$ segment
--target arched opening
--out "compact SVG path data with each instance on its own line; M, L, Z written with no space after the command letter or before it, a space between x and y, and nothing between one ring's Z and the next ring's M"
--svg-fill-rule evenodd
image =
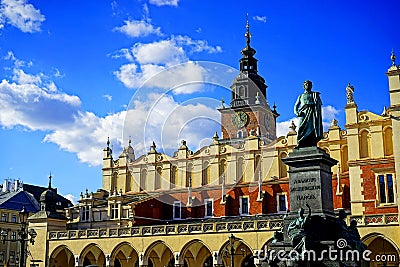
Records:
M123 243L121 244L120 244L115 248L111 254L111 262L113 262L113 266L116 267L125 267L138 266L139 262L139 258L137 253L135 249L128 243Z
M242 265L245 264L250 264L253 259L253 255L252 250L243 240L240 240L236 239L233 243L233 249L234 253L233 254L234 266L249 266L251 267L255 265ZM231 266L231 245L230 241L228 241L224 243L219 252L219 257L218 264L225 266Z
M244 181L245 180L244 177L244 161L243 157L239 157L238 161L237 162L236 173L237 179L237 183L240 183Z
M146 183L147 175L147 171L146 169L142 169L140 179L140 191L145 191L146 189Z
M198 267L206 266L210 267L213 266L212 263L212 255L210 249L202 242L198 240L193 240L189 242L183 247L183 248L180 254L181 256L179 264L183 264L189 266L200 266Z
M288 176L287 170L288 172L288 167L287 165L283 163L282 159L287 157L287 153L286 152L282 152L281 154L280 152L279 159L279 178L284 178Z
M101 266L105 266L106 262L105 260L105 256L102 250L98 246L94 244L90 244L83 250L80 256L80 258L83 264L83 266L94 265Z
M202 174L202 184L203 186L209 184L210 182L210 168L209 163L210 162L206 161L203 163Z
M362 130L364 131L361 131L359 136L360 150L360 157L361 159L370 157L370 136L368 131L366 130Z
M349 170L348 163L348 146L346 145L342 147L341 152L341 162L340 166L341 168L341 172L347 172Z
M384 154L386 156L392 156L393 154L393 139L392 128L390 127L386 127L383 132L383 136Z
M176 187L177 171L177 167L174 165L173 164L170 170L170 189L172 189Z
M395 243L383 235L381 234L373 233L363 238L363 243L367 245L367 249L373 252L368 256L371 260L369 263L371 267L386 266L399 266L399 258L400 252Z
M254 263L254 259L253 255L250 254L248 255L244 258L242 263L241 266L242 267L256 267Z
M219 165L219 184L222 184L222 182L225 178L226 172L226 161L225 159L221 159Z
M173 267L175 262L174 259L172 251L163 241L156 241L156 242L149 246L150 247L146 250L144 258L145 264L145 266L147 261L147 266L161 267L165 266L169 267Z
M51 254L49 261L49 267L56 267L60 266L71 267L75 266L75 262L73 253L72 253L68 247L64 246L59 246L61 247L56 248Z
M161 188L161 183L162 171L162 167L157 167L156 172L156 174L154 186L154 190L157 190Z

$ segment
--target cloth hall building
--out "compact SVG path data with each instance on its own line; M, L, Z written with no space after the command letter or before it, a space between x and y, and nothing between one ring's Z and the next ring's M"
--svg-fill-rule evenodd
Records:
M190 151L184 139L173 156L159 153L154 142L147 154L136 157L131 141L119 156L112 153L109 141L103 151L102 188L94 192L85 192L81 196L78 204L67 209L65 217L55 212L48 203L42 203L40 211L29 218L29 225L38 235L34 246L30 244L28 262L37 266L177 266L230 266L232 257L236 266L263 266L263 259L256 256L271 242L274 232L281 228L282 221L291 201L289 193L287 166L282 162L297 144L296 126L292 124L286 136L276 137L276 119L280 114L266 102L266 82L258 73L255 51L250 44L250 33L247 27L246 46L241 52L240 73L232 82L232 98L230 104L220 108L222 128L222 136L215 135L211 144L196 151ZM345 129L341 129L335 119L318 145L339 162L332 170L332 192L335 211L343 209L349 214L348 219L356 219L362 240L374 254L396 255L395 259L385 262L386 266L399 266L400 238L399 213L400 159L400 69L392 54L392 63L386 74L389 82L390 107L381 115L366 111L359 111L353 86L344 84L342 96L347 99ZM371 266L382 266L382 263L371 262ZM53 201L50 192L46 202ZM234 252L232 256L230 249L232 244Z

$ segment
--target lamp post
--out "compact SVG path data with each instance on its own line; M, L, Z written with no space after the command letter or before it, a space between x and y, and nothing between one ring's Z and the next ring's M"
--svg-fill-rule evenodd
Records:
M36 231L33 229L27 230L27 221L29 214L29 212L25 209L24 205L21 210L20 212L19 210L19 217L21 225L21 227L19 231L18 232L19 238L15 240L16 239L7 239L8 235L8 234L7 230L2 230L0 234L3 244L7 241L15 242L19 241L20 243L19 267L25 267L25 263L26 241L28 241L32 244L34 244L34 240L37 235Z
M229 237L230 249L231 263L231 267L234 267L234 253L235 255L234 246L234 242L236 241L236 237L231 233L231 235Z

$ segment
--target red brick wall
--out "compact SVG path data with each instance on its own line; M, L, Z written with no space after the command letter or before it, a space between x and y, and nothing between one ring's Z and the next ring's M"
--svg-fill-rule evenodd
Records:
M378 164L365 166L361 166L362 173L361 175L363 191L361 192L364 196L364 200L372 200L369 202L363 202L363 206L365 209L364 214L374 214L393 213L397 213L398 211L397 207L376 207L376 202L375 202L377 194L376 174L372 169L383 169L387 168L390 169L394 169L394 163L388 163L386 164Z

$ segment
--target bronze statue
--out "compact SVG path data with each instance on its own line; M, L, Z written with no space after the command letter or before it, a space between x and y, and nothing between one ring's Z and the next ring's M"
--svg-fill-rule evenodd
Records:
M299 96L294 107L294 112L300 119L298 130L297 139L298 143L297 148L305 147L316 146L319 140L321 140L323 136L322 115L322 102L319 95L321 93L311 91L312 87L312 81L306 80L303 85L305 92Z
M293 248L300 253L306 249L306 240L307 234L305 228L307 223L310 221L311 217L311 209L307 202L306 205L308 208L308 214L306 218L304 215L304 209L300 208L298 212L299 216L290 223L287 230L289 238L291 239Z

